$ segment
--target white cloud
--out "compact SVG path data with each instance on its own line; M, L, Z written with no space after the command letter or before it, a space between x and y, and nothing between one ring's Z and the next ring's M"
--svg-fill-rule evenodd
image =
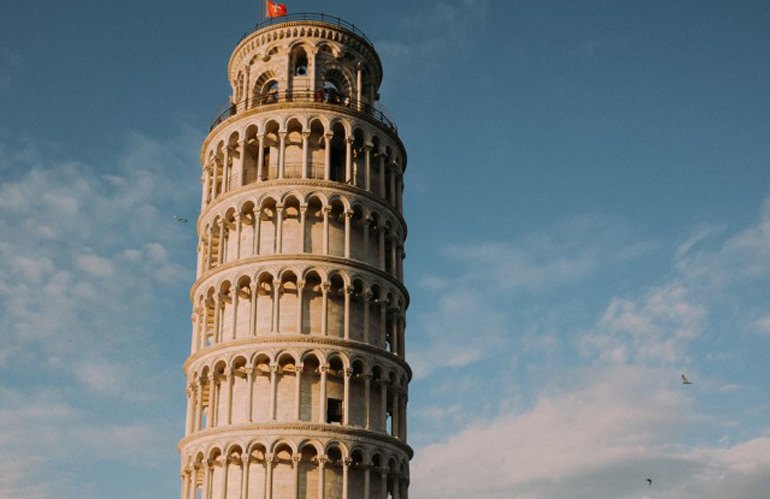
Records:
M532 499L554 499L568 497L589 497L593 499L648 498L692 499L725 497L751 499L762 497L757 484L767 483L767 473L770 468L770 438L760 437L730 447L708 446L689 449L675 443L690 426L704 418L693 413L694 401L669 381L669 371L643 368L615 367L574 374L567 387L551 387L555 394L542 396L532 409L520 414L502 415L486 423L478 422L444 441L421 449L413 463L411 496L417 499L482 497L486 499L521 497ZM729 485L738 486L734 492L723 495ZM648 488L647 477L654 478L654 488Z

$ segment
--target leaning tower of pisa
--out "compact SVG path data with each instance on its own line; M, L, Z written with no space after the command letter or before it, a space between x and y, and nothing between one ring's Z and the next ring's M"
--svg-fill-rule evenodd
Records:
M243 37L232 54L227 70L233 93L215 119L202 147L202 207L198 223L199 236L197 278L190 293L194 308L191 353L184 366L188 401L186 433L180 444L183 499L407 499L411 450L407 443L407 387L412 373L405 359L405 312L409 298L403 283L403 246L407 230L402 214L402 192L406 153L394 123L377 103L383 68L371 41L352 24L324 15L296 14L259 25Z

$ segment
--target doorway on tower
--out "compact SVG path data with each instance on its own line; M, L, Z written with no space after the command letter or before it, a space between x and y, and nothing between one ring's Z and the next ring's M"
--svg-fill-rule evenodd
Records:
M327 402L327 423L336 423L341 424L343 420L343 402L341 399L329 398Z

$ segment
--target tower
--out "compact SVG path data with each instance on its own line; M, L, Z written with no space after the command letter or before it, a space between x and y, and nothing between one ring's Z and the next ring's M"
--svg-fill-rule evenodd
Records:
M234 93L214 121L202 147L202 208L198 223L199 235L197 277L190 294L194 309L191 354L184 366L188 397L186 435L180 442L183 499L407 499L411 450L407 443L407 387L412 372L405 360L405 311L408 304L402 265L406 226L402 214L402 192L406 153L393 121L376 103L382 76L382 65L372 43L356 27L340 19L322 15L296 14L257 26L240 40L229 61L228 75Z

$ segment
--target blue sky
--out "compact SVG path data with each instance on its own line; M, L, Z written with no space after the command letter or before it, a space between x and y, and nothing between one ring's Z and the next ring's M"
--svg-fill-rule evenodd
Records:
M416 373L409 392L413 498L756 499L770 487L770 306L770 4L764 1L508 1L472 0L364 2L289 0L289 12L326 12L360 25L374 43L386 68L381 100L395 118L408 152L405 207L409 228L406 271L412 302L407 316L408 356ZM226 67L231 50L257 17L255 1L42 1L4 4L0 32L0 496L27 498L159 498L179 495L177 441L183 433L185 401L181 367L189 347L189 287L194 276L195 226L174 223L174 213L195 219L199 208L199 148L212 113L229 95ZM683 371L696 383L684 387L678 380Z

